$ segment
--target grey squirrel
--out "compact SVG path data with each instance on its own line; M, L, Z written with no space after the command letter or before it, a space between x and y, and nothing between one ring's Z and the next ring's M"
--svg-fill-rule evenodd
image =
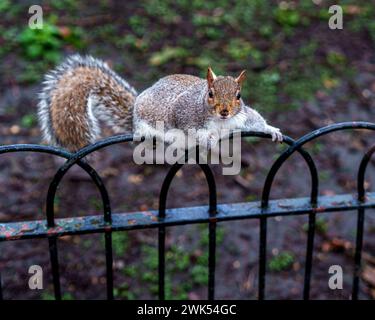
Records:
M203 79L191 75L177 74L164 77L138 95L135 89L117 74L104 62L89 56L72 55L65 60L60 66L46 74L38 106L38 116L44 139L47 143L63 147L73 152L97 140L101 135L102 122L115 133L132 133L136 136L153 137L160 135L155 125L159 121L163 121L166 130L179 128L185 132L190 129L196 129L198 133L197 140L201 143L215 144L213 131L224 129L249 130L270 134L273 141L282 142L282 135L279 129L268 125L262 116L255 110L245 105L241 97L241 86L246 76L244 71L236 78L229 76L216 76L210 67L207 71L207 78ZM165 135L167 144L176 138Z

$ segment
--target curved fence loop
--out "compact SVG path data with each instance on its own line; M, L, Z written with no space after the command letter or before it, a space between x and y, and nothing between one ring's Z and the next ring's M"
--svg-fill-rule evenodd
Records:
M32 144L20 144L17 145L0 146L0 154L19 152L31 152L44 153L53 155L61 157L69 160L72 156L72 153L54 147ZM85 162L78 160L76 163L89 175L97 187L102 197L104 210L107 212L110 212L110 208L109 197L108 193L100 177L94 169L90 165ZM54 222L53 215L49 215L47 209L47 223L48 227L54 227Z
M294 142L288 149L284 151L274 163L269 172L266 178L263 190L262 199L262 205L266 206L268 205L269 197L273 181L277 173L282 165L294 152L299 150L303 145L319 137L330 133L336 131L350 129L360 129L375 130L375 124L367 122L345 122L341 123L333 124L316 130L303 136Z
M159 217L164 219L166 212L166 205L168 192L171 184L174 178L177 173L183 166L183 164L176 163L172 167L168 172L163 182L160 193L159 200ZM208 185L209 191L209 211L210 215L215 215L217 208L217 203L216 186L214 177L212 171L209 166L210 165L204 164L198 164L204 173Z
M360 129L375 130L375 124L367 122L344 122L326 126L305 135L297 140L285 151L284 151L274 163L267 175L262 194L262 207L266 208L268 206L270 193L274 178L284 162L296 151L300 152L303 145L319 137L335 131L350 129ZM308 227L307 244L305 270L304 288L303 295L304 299L309 299L310 289L313 249L315 230L316 211L312 211L309 215ZM260 251L260 257L264 262L259 267L259 292L260 298L264 297L265 283L265 264L266 252L265 248L266 238L266 219L261 219L260 232L260 241L263 242L264 247ZM365 209L359 209L358 221L357 246L359 248L356 252L359 256L355 258L356 262L356 269L360 265L360 255L362 247L362 239L364 214L360 212ZM314 179L312 181L311 203L314 208L317 204L318 190L318 180L316 180L316 186L314 186ZM353 296L355 297L354 291L358 291L358 279L356 279L357 270L353 281Z
M57 189L62 179L72 166L77 163L81 162L80 160L92 153L105 147L115 144L123 142L128 142L133 140L131 135L118 135L101 140L91 145L85 147L81 149L72 155L58 170L52 180L49 186L47 195L46 206L48 215L51 222L54 220L54 203ZM103 202L104 212L104 219L106 223L111 223L111 210L105 210L110 208L106 204L107 202ZM104 185L101 183L102 187Z
M159 197L159 217L164 219L166 212L166 205L168 192L171 184L174 178L178 171L182 168L184 164L188 163L190 151L186 151L184 156L185 160L183 164L178 162L172 165L171 169L168 171L167 175L163 181ZM203 164L199 163L199 149L198 145L195 149L196 161L197 164L201 169L204 172L209 191L209 211L210 215L214 215L217 210L217 202L216 185L214 176L208 164Z
M183 164L175 163L168 172L162 183L161 190L159 196L159 207L158 214L159 218L164 218L166 214L166 205L169 188L174 178L177 173L183 166Z
M305 161L310 171L311 178L312 184L311 195L312 203L316 202L317 197L318 193L318 174L316 166L312 158L308 152L301 148L298 148L298 151L301 155ZM248 132L242 132L242 137L247 137L254 136L258 137L271 138L271 136L267 134L262 133ZM268 206L269 196L270 192L266 194L263 192L262 197L262 208L266 208ZM287 144L291 147L296 143L296 140L284 135L283 138L283 142ZM268 181L266 180L263 190L268 189L270 191L272 182L274 180ZM285 152L289 150L288 148Z
M66 151L49 146L45 146L29 144L16 145L0 146L0 154L16 152L34 152L50 154L68 159L72 158L72 154ZM61 291L59 267L58 256L57 239L54 235L48 238L50 258L55 296L56 300L61 300ZM92 167L86 163L78 159L77 165L87 172L95 184L97 186L102 197L104 211L110 213L110 206L108 193L100 177ZM53 215L50 215L48 209L46 211L47 225L50 229L55 226ZM111 275L109 274L107 279L111 279ZM108 254L107 258L110 258ZM110 282L108 286L111 286ZM110 271L106 272L110 273Z
M265 296L266 263L267 243L267 217L261 217L260 220L259 245L259 262L258 285L258 299L263 300ZM306 162L310 172L312 188L311 189L311 202L314 207L316 205L318 194L318 174L316 166L310 154L300 147L297 150ZM311 216L309 218L309 226L307 250L305 275L305 292L309 292L309 288L312 259L312 250L314 234L315 217ZM267 180L263 189L262 200L261 205L262 211L266 210L268 206L272 180L268 181ZM295 145L295 140L287 136L283 136L283 141L290 146ZM270 136L265 134L258 134L256 135L259 136L270 138ZM255 135L252 133L248 132L241 135L246 136ZM268 194L264 195L264 190L268 188L269 189Z
M268 173L264 185L262 195L262 208L266 208L269 203L269 198L271 189L274 178L281 166L276 167L276 163L284 154L288 153L288 157L289 156L296 151L300 153L300 154L304 159L309 168L311 180L311 184L310 201L313 206L315 206L317 202L319 181L318 176L318 172L315 164L311 156L307 151L300 147L294 149L292 153L289 154L290 150L294 147L297 141L289 137L285 137L288 138L284 140L289 146L279 157L275 162ZM286 161L286 157L282 162Z
M362 159L359 168L357 176L357 185L358 201L364 202L366 200L365 193L365 175L367 167L371 158L375 151L375 143L365 154Z

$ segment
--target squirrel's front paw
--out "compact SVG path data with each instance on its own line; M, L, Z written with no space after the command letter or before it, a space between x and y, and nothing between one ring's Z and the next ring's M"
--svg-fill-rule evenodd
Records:
M187 148L186 141L187 137L184 133L179 130L177 130L171 129L173 130L168 130L165 135L164 142L165 142L170 145L171 144L173 144L176 149L180 149L184 150Z
M215 134L211 132L206 132L203 134L198 135L198 144L202 147L208 150L211 149L215 148L219 140L218 136Z
M218 139L214 138L213 139L209 139L208 141L208 145L207 145L209 150L214 149L218 144Z
M279 128L271 127L273 126L268 126L268 131L267 133L271 134L272 138L272 141L277 142L283 143L283 136Z

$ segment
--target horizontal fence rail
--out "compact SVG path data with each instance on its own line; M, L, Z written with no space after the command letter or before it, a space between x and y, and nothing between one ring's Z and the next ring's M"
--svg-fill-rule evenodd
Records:
M94 215L80 217L56 219L56 224L54 228L49 228L45 220L38 220L26 222L22 222L4 223L0 224L0 241L4 241L41 238L47 238L51 236L59 237L71 235L97 233L101 233L107 230L116 231L136 230L192 224L207 223L211 221L220 222L248 219L258 219L262 217L289 216L310 214L311 212L318 213L354 210L370 208L375 208L375 193L367 193L367 201L364 203L358 201L354 195L346 195L324 196L319 197L318 207L312 207L309 198L291 198L287 199L271 200L268 209L261 211L261 202L257 201L231 204L219 204L217 207L217 214L213 218L208 214L209 206L199 206L180 208L167 209L163 219L159 219L159 214L158 210L143 211L128 213L117 213L112 215L112 222L111 227L107 225L102 216Z
M165 240L167 227L181 225L200 223L207 223L209 233L208 256L208 299L213 300L215 296L216 232L216 223L233 220L250 219L260 219L259 248L258 300L265 299L267 239L267 221L269 217L280 216L307 215L308 221L303 298L309 300L313 255L316 215L325 212L357 210L357 223L352 294L352 299L358 299L359 283L365 216L365 209L375 208L375 193L365 193L365 174L370 160L375 150L375 145L364 155L358 169L356 195L349 194L330 196L319 196L319 185L318 172L312 157L303 147L308 142L336 131L352 129L375 130L375 124L367 122L344 122L330 125L313 131L296 140L284 135L284 142L289 146L276 160L267 174L262 193L261 201L231 204L217 204L216 184L213 174L208 164L198 164L205 176L208 187L208 206L188 207L176 209L167 209L167 199L170 186L174 178L183 165L179 164L172 165L161 187L158 210L126 213L112 213L109 194L101 178L95 170L85 161L85 157L98 150L120 143L127 143L133 141L132 135L120 135L107 138L83 148L75 153L70 153L54 147L28 144L10 145L0 146L0 155L17 152L37 152L65 158L66 162L58 169L49 186L46 198L46 220L0 223L0 242L38 238L48 238L49 251L55 298L61 300L61 291L58 254L58 238L65 235L73 235L93 233L104 233L106 265L107 299L113 299L113 273L112 232L141 229L158 228L159 276L159 299L165 299ZM103 214L90 216L56 219L54 209L56 193L62 179L73 165L78 165L86 172L98 189L102 200ZM311 192L308 198L269 200L274 179L284 163L296 152L301 155L311 176ZM264 138L271 138L270 135L257 132L242 132L242 137L254 136ZM0 300L3 297L0 269Z

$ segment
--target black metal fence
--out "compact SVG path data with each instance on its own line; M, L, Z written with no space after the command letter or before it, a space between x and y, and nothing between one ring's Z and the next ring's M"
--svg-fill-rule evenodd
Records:
M176 174L183 165L178 163L171 167L161 187L158 211L112 214L108 192L100 176L83 158L95 151L114 144L132 141L132 135L121 135L108 138L86 147L74 154L53 147L29 144L10 145L0 146L0 154L15 152L35 152L51 154L67 159L64 165L60 167L50 183L46 200L46 220L35 221L0 223L0 242L36 238L48 238L55 299L61 299L61 294L57 240L60 236L93 233L104 233L105 240L107 299L113 299L113 279L112 232L139 229L158 228L159 288L159 299L165 299L164 281L165 277L165 243L166 227L171 226L199 223L208 223L209 232L208 287L208 299L214 299L215 293L216 223L220 221L247 219L260 219L258 294L260 300L265 299L267 236L267 221L269 217L288 215L308 215L308 226L306 250L303 298L309 300L311 276L313 261L313 249L315 230L316 214L323 212L358 210L352 293L352 299L358 299L359 282L365 215L366 208L375 208L375 193L365 193L364 181L367 167L372 155L375 151L375 145L364 155L359 167L357 179L357 197L350 194L331 196L318 196L319 185L318 172L312 157L303 147L306 143L335 131L352 129L375 130L375 124L366 122L346 122L326 126L305 135L296 141L284 135L284 142L290 146L276 159L266 178L260 202L251 202L236 204L217 204L215 179L208 164L198 164L204 173L208 186L209 205L205 206L174 209L165 209L169 188ZM71 167L76 164L85 170L97 187L101 196L103 208L103 215L55 219L54 204L57 189L62 179ZM307 198L269 200L270 193L275 176L284 163L294 152L300 153L306 163L311 176L311 195ZM270 138L267 134L253 132L243 132L242 137L252 136ZM0 298L2 298L1 277L0 278Z

